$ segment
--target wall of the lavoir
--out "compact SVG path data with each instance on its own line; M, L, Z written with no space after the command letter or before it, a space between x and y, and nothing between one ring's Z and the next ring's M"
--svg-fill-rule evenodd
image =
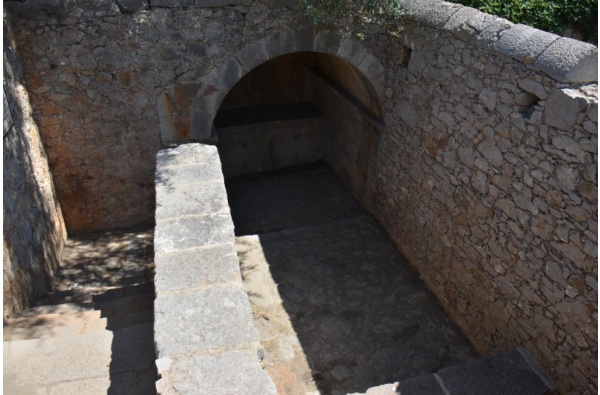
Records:
M482 353L493 353L520 344L540 360L565 393L596 393L597 270L596 261L597 230L597 48L509 23L466 8L435 0L410 2L413 8L399 36L388 35L368 25L363 43L339 37L345 33L314 32L279 1L240 1L238 5L208 8L199 0L194 5L175 1L143 2L106 0L79 8L69 1L37 13L34 2L11 3L13 7L30 7L24 18L14 24L34 111L48 155L68 227L74 231L131 225L152 220L154 155L167 141L210 138L212 121L226 93L253 67L284 53L313 50L336 55L357 67L374 84L370 95L380 104L385 125L371 124L363 134L357 127L368 123L347 121L343 106L322 109L338 137L355 134L355 138L341 138L338 153L328 159L379 220L447 310ZM366 179L364 193L350 179ZM52 14L64 17L59 23Z
M15 52L11 33L5 17L3 54L4 80L3 180L4 184L3 201L3 305L4 317L10 317L29 306L33 297L40 295L49 289L54 271L58 265L66 234L60 207L56 198L46 157L35 122L32 117L27 91L23 85L23 70Z

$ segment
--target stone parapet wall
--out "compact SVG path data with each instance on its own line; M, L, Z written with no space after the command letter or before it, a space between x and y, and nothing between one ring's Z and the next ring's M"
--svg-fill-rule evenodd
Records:
M50 289L54 272L59 263L66 235L60 207L56 198L45 152L41 142L37 126L34 122L27 92L23 85L23 70L16 53L11 31L5 14L4 19L3 78L4 119L3 142L3 289L3 309L5 318L13 316L21 310L30 306L33 297L39 296Z
M494 42L483 46L456 36L446 28L439 29L419 23L407 23L399 40L372 39L387 69L384 112L386 125L379 146L374 212L432 291L481 353L487 354L523 344L557 380L561 393L596 393L597 319L597 84L560 83L530 61L528 65L488 49ZM403 52L410 50L410 59L405 66L394 62L393 54Z
M242 280L236 252L234 234L220 162L216 147L197 144L186 144L174 149L161 150L157 155L156 186L157 202L155 236L155 321L154 325L158 372L161 378L157 383L158 394L185 394L204 395L239 393L261 395L276 394L275 386L262 367L259 358L260 344L258 334L253 324L249 300L242 288Z

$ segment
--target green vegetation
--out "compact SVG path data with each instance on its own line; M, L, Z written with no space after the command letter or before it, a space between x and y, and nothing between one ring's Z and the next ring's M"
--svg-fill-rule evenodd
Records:
M318 25L333 23L342 20L350 22L349 28L354 28L366 20L377 24L393 32L397 27L398 19L404 14L404 10L402 6L404 0L299 0L300 7L313 24Z
M553 33L562 34L569 28L575 33L574 37L597 44L598 40L598 25L597 0L453 0L458 3L476 8L482 11L505 18L515 23L519 23L535 27Z

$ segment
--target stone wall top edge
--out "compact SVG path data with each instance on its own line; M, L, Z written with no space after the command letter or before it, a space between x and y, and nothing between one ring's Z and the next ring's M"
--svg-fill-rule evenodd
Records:
M505 19L482 12L473 8L441 0L406 0L407 13L406 18L452 34L462 40L512 58L525 64L529 64L556 80L565 83L589 83L598 81L598 48L594 45L573 39L563 37L528 26L512 23Z

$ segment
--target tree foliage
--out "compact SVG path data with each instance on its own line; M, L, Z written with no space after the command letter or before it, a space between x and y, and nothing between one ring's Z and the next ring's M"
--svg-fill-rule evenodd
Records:
M597 0L453 0L459 3L476 8L482 11L505 18L515 23L519 23L535 27L552 33L563 34L569 29L582 39L597 44L598 40L598 25Z
M389 29L393 31L397 24L398 20L404 13L403 4L404 0L299 0L300 6L306 16L310 19L313 24L324 24L333 23L341 21L350 21L351 24L355 25L361 22L368 21Z

